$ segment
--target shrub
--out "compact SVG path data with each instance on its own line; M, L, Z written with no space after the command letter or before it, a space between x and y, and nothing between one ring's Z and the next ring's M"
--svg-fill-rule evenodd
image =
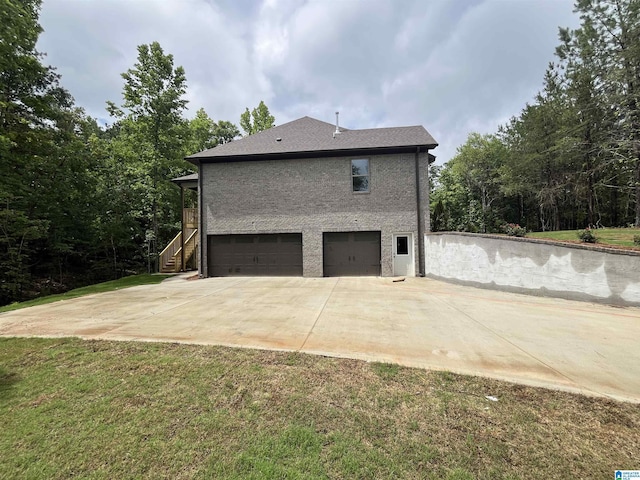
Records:
M582 230L578 232L578 237L582 243L595 243L597 242L597 238L595 234L591 229L587 227L585 230Z
M634 245L639 246L640 246L640 235L634 235L633 239Z
M526 235L526 228L520 226L519 224L510 223L503 226L503 231L509 236L521 237L525 237Z

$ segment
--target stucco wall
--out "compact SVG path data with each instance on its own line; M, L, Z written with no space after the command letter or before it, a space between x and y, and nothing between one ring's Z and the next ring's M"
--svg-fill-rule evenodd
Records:
M323 276L322 232L381 230L381 271L383 276L393 275L392 250L393 232L413 233L416 270L418 272L415 157L412 153L363 157L346 157L218 163L202 164L200 171L204 203L202 207L202 227L205 234L287 233L303 233L303 270L305 276ZM353 193L351 182L351 158L370 158L370 193ZM423 204L428 206L428 181L427 154L420 154L421 185ZM206 248L202 248L201 272L207 276Z
M601 248L594 249L580 246L565 246L538 240L456 233L432 233L425 236L426 276L472 285L503 290L544 295L572 299L588 300L621 305L640 305L640 254Z

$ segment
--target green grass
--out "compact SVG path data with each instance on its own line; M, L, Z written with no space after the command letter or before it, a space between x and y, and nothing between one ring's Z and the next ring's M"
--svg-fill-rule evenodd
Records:
M603 229L597 229L593 231L597 238L597 244L605 246L634 247L634 236L640 235L640 229L634 228L605 228ZM549 239L559 241L579 242L578 235L579 230L566 230L562 231L536 232L527 233L528 237L534 238Z
M38 305L46 304L62 300L74 298L86 295L111 291L139 285L152 284L160 283L171 275L149 274L140 274L125 277L115 280L87 286L71 290L61 294L50 295L23 302L18 302L0 307L0 313Z
M0 478L57 479L73 477L95 479L130 478L303 479L328 478L515 479L548 478L611 478L615 469L637 469L640 450L640 406L479 378L357 361L288 353L173 344L46 339L0 338L0 452ZM499 402L488 401L484 395L495 395Z

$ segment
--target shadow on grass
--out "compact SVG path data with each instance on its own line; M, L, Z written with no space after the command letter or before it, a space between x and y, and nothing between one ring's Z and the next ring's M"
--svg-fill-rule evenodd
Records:
M17 373L9 372L4 368L0 366L0 400L8 396L13 386L21 380L20 376Z

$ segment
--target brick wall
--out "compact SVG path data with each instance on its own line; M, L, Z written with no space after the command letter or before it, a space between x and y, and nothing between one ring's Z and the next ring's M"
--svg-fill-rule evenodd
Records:
M413 233L415 269L418 273L417 223L415 173L415 157L412 153L364 157L342 157L290 160L277 160L202 164L200 172L204 199L202 207L202 227L205 234L291 233L303 233L303 268L305 276L323 276L322 232L378 230L382 232L381 260L383 277L392 275L392 233ZM370 193L353 193L351 185L351 158L370 158ZM428 228L428 173L426 154L420 154L421 186L425 220ZM201 271L206 276L206 248L202 248Z

